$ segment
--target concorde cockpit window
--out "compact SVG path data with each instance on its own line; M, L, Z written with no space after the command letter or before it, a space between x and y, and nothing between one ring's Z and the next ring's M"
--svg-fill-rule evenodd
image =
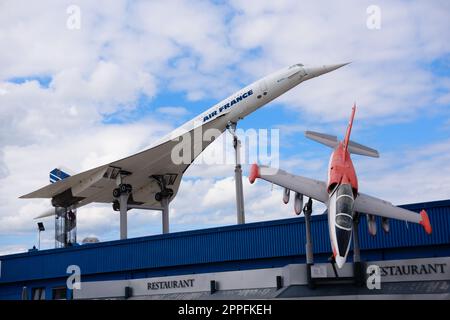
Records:
M289 69L291 69L297 67L302 67L305 65L301 64L296 64L289 67Z

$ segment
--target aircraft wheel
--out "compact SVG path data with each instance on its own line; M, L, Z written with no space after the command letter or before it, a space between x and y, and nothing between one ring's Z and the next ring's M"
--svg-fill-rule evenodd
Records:
M171 198L173 196L174 192L172 189L168 188L166 192L166 196L169 198Z
M121 191L119 188L115 188L113 191L113 197L118 198L120 196L121 192Z
M120 211L120 205L118 201L114 201L113 204L113 210L116 211Z
M155 200L159 202L162 200L162 196L160 192L157 192L155 195Z
M131 193L132 189L132 186L130 184L126 184L127 192L130 193Z
M128 188L126 184L122 184L119 186L120 192L121 193L126 193L128 190Z

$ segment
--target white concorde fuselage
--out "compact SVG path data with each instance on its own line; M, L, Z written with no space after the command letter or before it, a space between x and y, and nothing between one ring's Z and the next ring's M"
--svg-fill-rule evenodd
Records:
M149 177L169 175L176 178L169 181L173 194L170 199L176 195L183 173L195 159L213 140L211 136L225 131L228 124L236 122L302 82L332 71L346 64L331 65L318 67L305 67L299 63L271 74L253 83L218 103L173 131L160 140L141 151L125 158L102 165L50 184L23 196L20 198L51 198L57 206L66 207L79 207L92 202L109 203L117 200L113 193L119 180L112 178L115 170L119 169L127 173L120 184L127 184L132 187L133 200L150 207L161 208L160 201L156 199L156 194L160 191L161 187L153 177L149 182ZM193 133L193 139L187 136ZM215 132L207 131L213 128Z
M231 95L173 131L154 144L157 145L178 137L183 134L197 128L201 127L219 117L224 116L224 121L220 121L221 123L236 122L301 83L305 81L335 70L349 63L344 64L328 65L317 67L306 67L301 64L296 64L280 70L254 82Z

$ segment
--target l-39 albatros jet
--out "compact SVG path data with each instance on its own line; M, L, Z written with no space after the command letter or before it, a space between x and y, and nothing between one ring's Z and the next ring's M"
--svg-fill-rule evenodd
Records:
M375 214L382 217L383 229L387 232L389 227L388 222L389 218L397 219L420 224L429 235L432 229L426 210L422 210L420 214L395 206L388 202L358 192L358 181L350 155L351 153L379 158L378 151L349 140L356 108L354 104L344 140L339 142L336 136L308 131L304 132L306 137L334 149L330 159L328 173L328 183L290 174L281 170L253 164L250 170L249 180L252 184L258 178L274 183L285 188L283 198L286 204L289 200L289 190L295 191L295 214L301 214L303 205L303 196L317 200L327 205L329 232L334 259L339 268L343 266L349 251L353 227L353 221L359 213L367 214L369 231L374 236L376 232Z
M306 67L300 63L282 69L255 82L226 98L172 132L148 149L122 159L70 176L58 170L51 172L51 184L25 195L19 198L51 198L53 206L72 210L90 203L113 203L113 209L120 212L121 238L126 238L126 211L133 208L163 210L163 232L168 232L168 209L169 203L176 196L183 174L195 158L211 143L214 139L196 138L196 131L206 132L210 129L214 129L220 133L225 132L226 128L304 81L314 78L342 67L347 64L327 65L316 67ZM183 161L173 160L173 150L180 147L180 140L189 146L181 151ZM49 212L40 216L51 216L55 212Z

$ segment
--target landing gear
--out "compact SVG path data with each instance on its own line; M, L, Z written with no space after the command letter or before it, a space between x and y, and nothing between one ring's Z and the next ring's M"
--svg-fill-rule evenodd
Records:
M114 198L118 198L119 197L121 193L119 188L115 188L113 191L113 196Z
M129 184L124 184L120 182L117 188L113 189L113 196L115 199L113 202L113 211L120 211L120 239L127 239L127 221L128 199L132 191L132 186Z
M158 182L161 191L155 194L155 200L161 203L162 211L162 230L163 234L165 233L169 233L169 201L175 192L171 189L166 187L167 182L164 176L160 175L153 175L152 177Z
M120 184L119 187L114 189L113 192L113 197L115 198L119 198L121 194L123 194L128 193L128 194L132 192L132 186L129 184Z
M171 198L173 195L173 190L169 188L167 188L161 191L162 192L157 192L155 195L155 200L159 202L160 202L165 198Z
M115 211L119 211L120 209L120 204L118 200L114 200L113 203L113 210Z
M120 239L127 239L127 211L134 208L150 210L160 210L159 207L142 206L135 202L132 196L132 192L133 190L132 185L123 183L123 178L131 173L125 171L121 171L120 175L117 176L116 181L117 187L113 189L112 193L113 197L112 207L114 211L120 211ZM162 211L162 217L163 233L169 233L169 202L174 194L174 190L167 187L167 184L172 185L177 176L171 175L154 175L149 178L155 179L160 187L160 191L155 194L155 200L161 203Z
M123 193L131 193L132 189L132 186L129 184L121 184L119 187L120 192Z

